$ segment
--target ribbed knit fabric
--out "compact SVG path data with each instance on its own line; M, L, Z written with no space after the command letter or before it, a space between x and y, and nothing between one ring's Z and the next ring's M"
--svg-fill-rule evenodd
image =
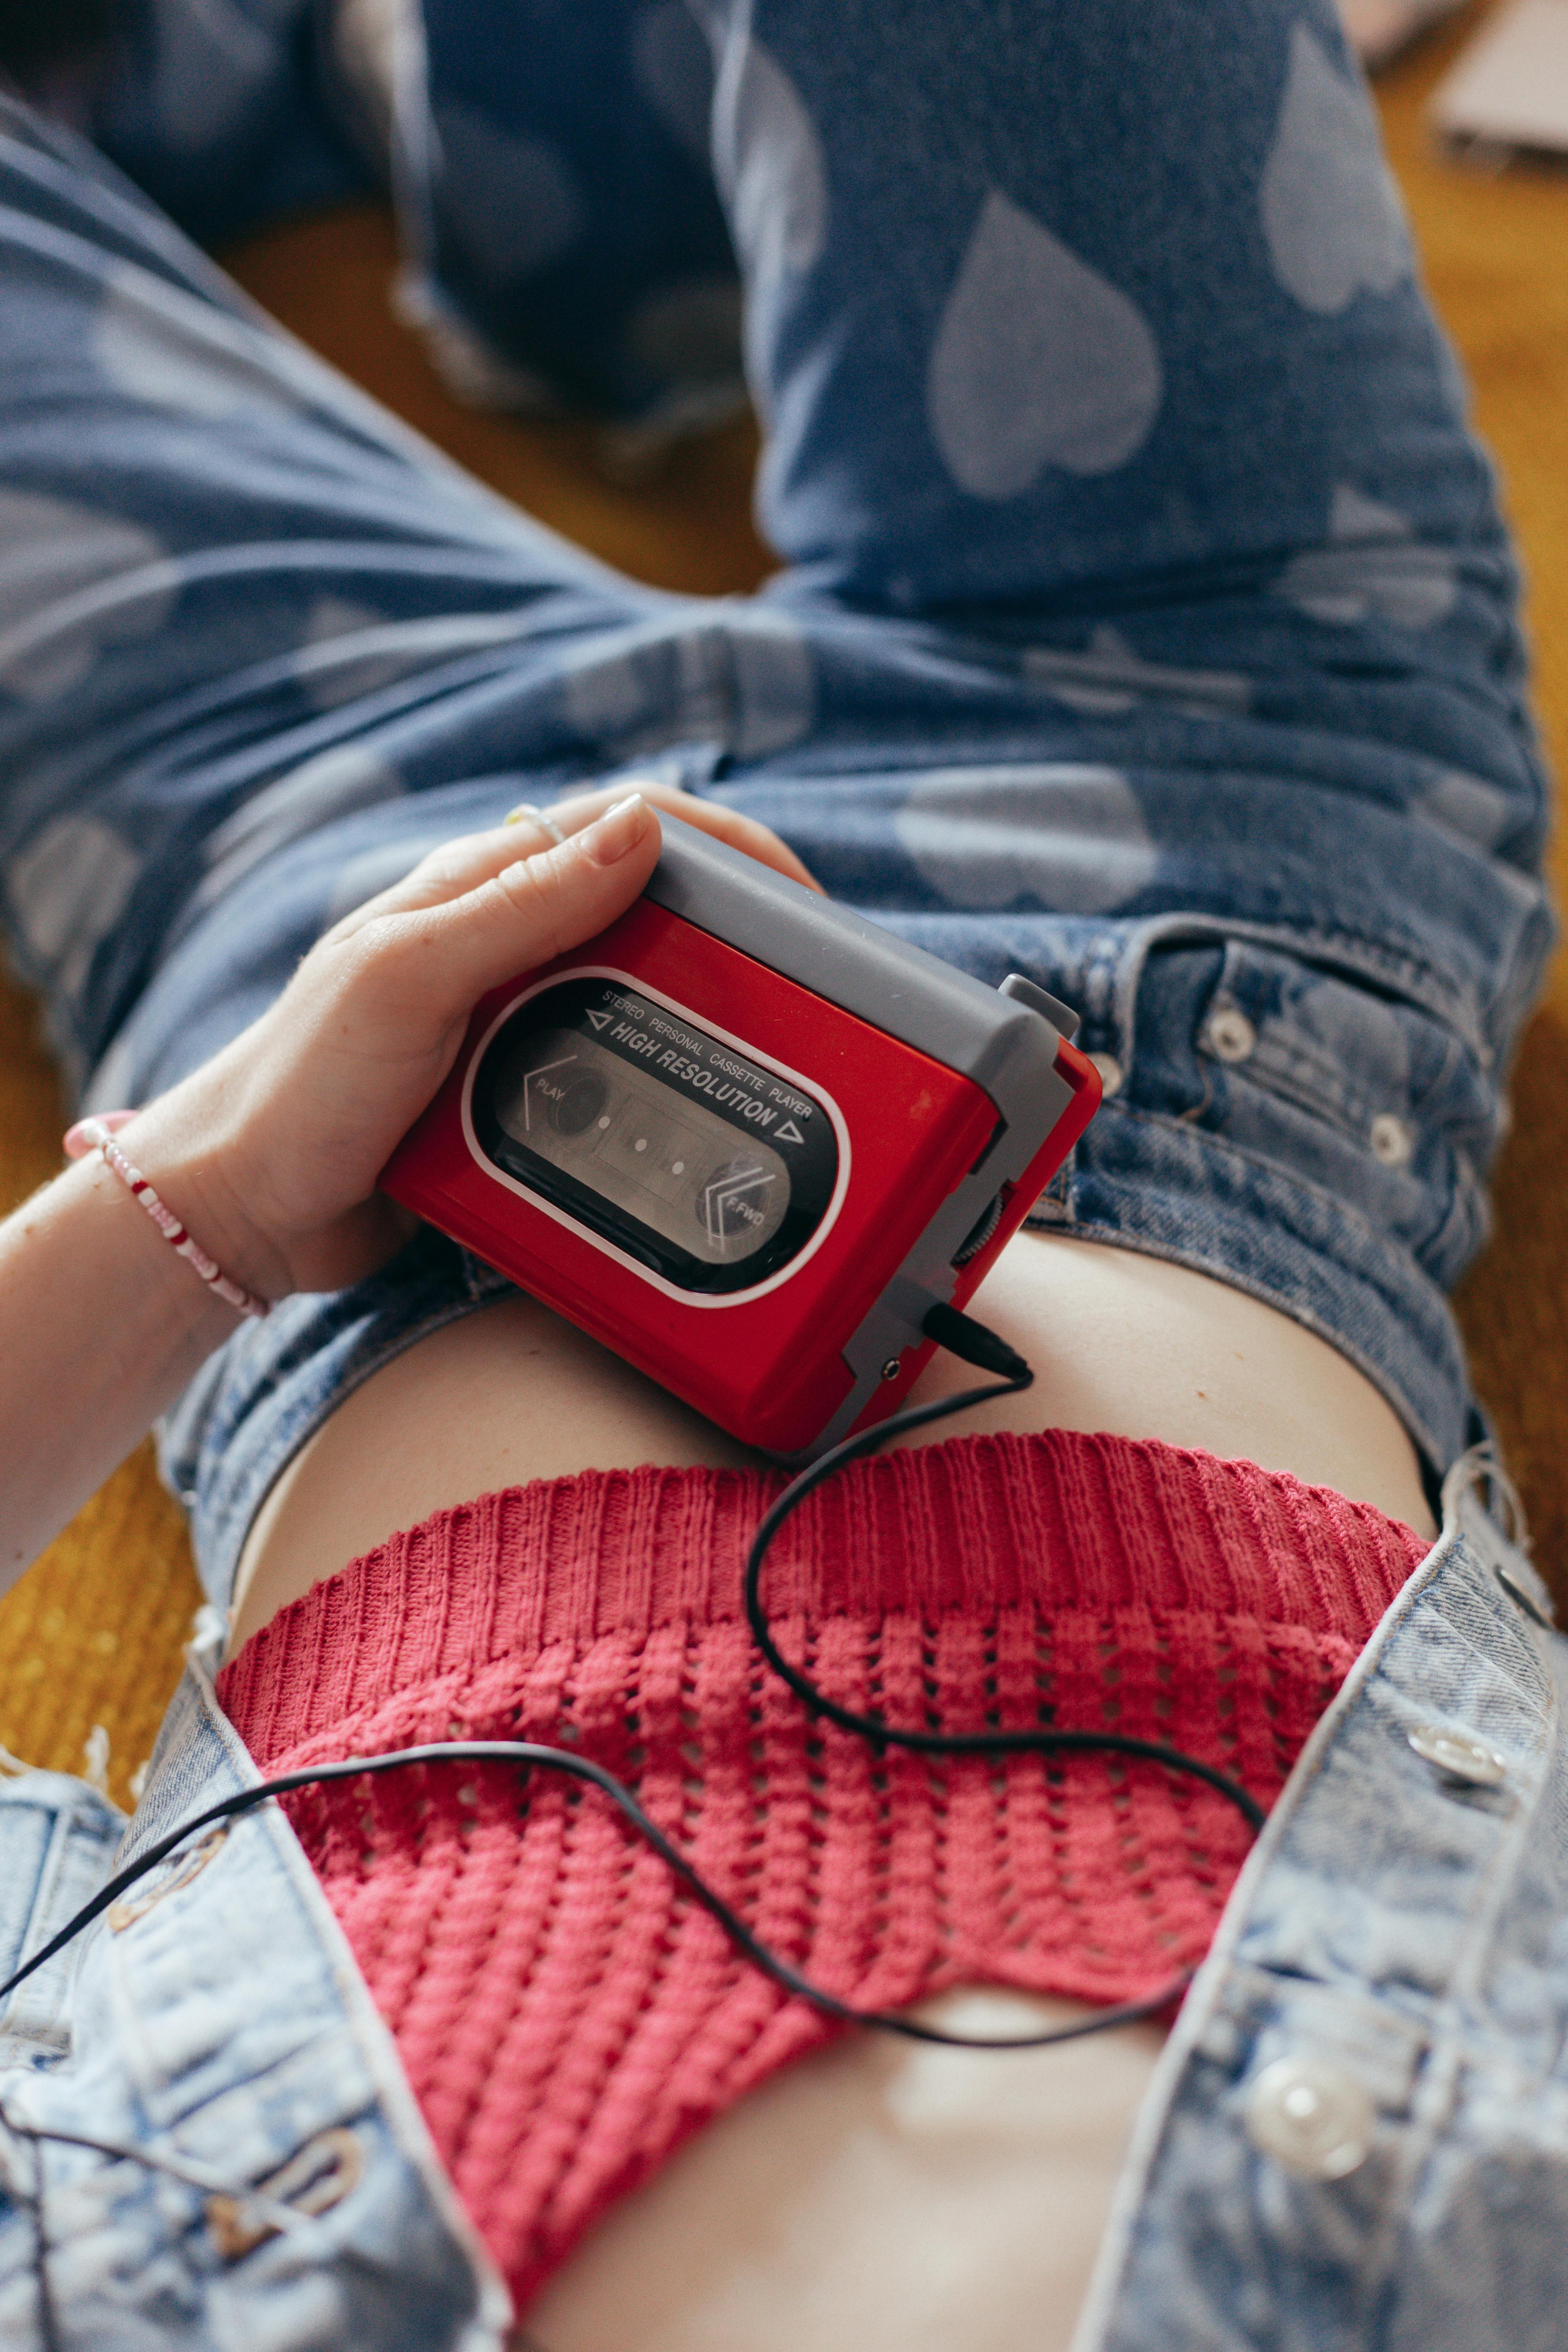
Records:
M285 1609L222 1675L221 1700L264 1772L446 1738L531 1738L570 1745L616 1772L762 1937L824 1985L859 2004L899 2007L955 1983L993 1982L1107 2003L1152 1990L1205 1951L1247 1843L1239 1817L1202 1785L1113 1759L915 1760L815 1725L754 1653L740 1605L744 1550L780 1480L763 1474L645 1468L533 1484L435 1515ZM842 1702L907 1724L1110 1727L1168 1741L1232 1773L1268 1803L1382 1612L1426 1548L1406 1527L1290 1477L1148 1443L1055 1433L962 1439L857 1464L807 1500L770 1554L766 1601L782 1645ZM688 2134L833 2029L750 1967L597 1795L555 1778L487 1767L406 1772L289 1799L290 1814L397 2044L439 2150L521 2308L605 2204L651 2172Z

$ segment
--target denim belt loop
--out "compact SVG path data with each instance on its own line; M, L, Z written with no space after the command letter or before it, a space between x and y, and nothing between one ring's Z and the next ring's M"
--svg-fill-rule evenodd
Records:
M1552 1595L1532 1562L1527 1521L1517 1486L1502 1464L1495 1443L1487 1441L1470 1447L1455 1462L1442 1483L1441 1500L1444 1527L1458 1526L1485 1561L1514 1608L1545 1633L1556 1631Z

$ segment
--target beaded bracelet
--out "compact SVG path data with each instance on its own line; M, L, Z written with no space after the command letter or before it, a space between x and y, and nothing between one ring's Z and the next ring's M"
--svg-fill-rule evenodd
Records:
M123 1125L135 1114L128 1112L111 1112L76 1122L63 1140L67 1154L75 1160L94 1149L152 1219L166 1241L190 1263L203 1282L217 1296L247 1317L264 1318L269 1311L269 1303L227 1277L193 1238L114 1140L113 1129Z

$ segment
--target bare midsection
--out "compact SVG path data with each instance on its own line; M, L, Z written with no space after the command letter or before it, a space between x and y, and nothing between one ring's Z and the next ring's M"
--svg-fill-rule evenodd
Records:
M1035 1387L931 1432L1063 1428L1152 1439L1255 1462L1369 1503L1426 1532L1431 1528L1413 1446L1389 1404L1349 1360L1288 1317L1213 1278L1146 1255L1051 1236L1020 1234L1004 1254L970 1310L1002 1333L1036 1367ZM752 1458L729 1437L535 1302L519 1296L440 1328L405 1350L347 1398L289 1465L260 1510L241 1559L233 1638L236 1646L282 1606L399 1529L482 1493L535 1479L644 1464L732 1465ZM973 1383L971 1369L939 1355L923 1377L917 1397Z

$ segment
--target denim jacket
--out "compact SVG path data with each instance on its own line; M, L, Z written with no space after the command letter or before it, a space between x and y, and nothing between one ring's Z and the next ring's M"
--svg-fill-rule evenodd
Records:
M1489 1468L1478 1453L1449 1475L1440 1538L1388 1612L1302 1755L1235 1890L1213 1948L1179 2015L1137 2130L1074 2352L1324 2351L1457 2352L1557 2346L1568 2190L1568 1790L1558 1717L1568 1643L1549 1629L1540 1580L1482 1498ZM387 2034L286 1819L275 1804L193 1839L12 1997L0 2025L0 2341L12 2352L111 2352L157 2344L202 2352L478 2352L504 2343L509 2298L444 2178ZM132 1823L79 1780L32 1771L0 1788L0 1966L8 1973L124 1863L184 1817L258 1776L214 1697L217 1614L206 1612Z
M305 1856L279 1806L197 1834L13 1995L0 2020L0 2343L12 2352L126 2352L153 2346L192 2352L489 2352L504 2341L510 2298L446 2180L395 2050ZM81 1780L37 1770L0 1786L0 1966L8 1975L126 1863L179 1822L259 1777L216 1702L212 1677L224 1630L218 1612L205 1610L132 1823Z

